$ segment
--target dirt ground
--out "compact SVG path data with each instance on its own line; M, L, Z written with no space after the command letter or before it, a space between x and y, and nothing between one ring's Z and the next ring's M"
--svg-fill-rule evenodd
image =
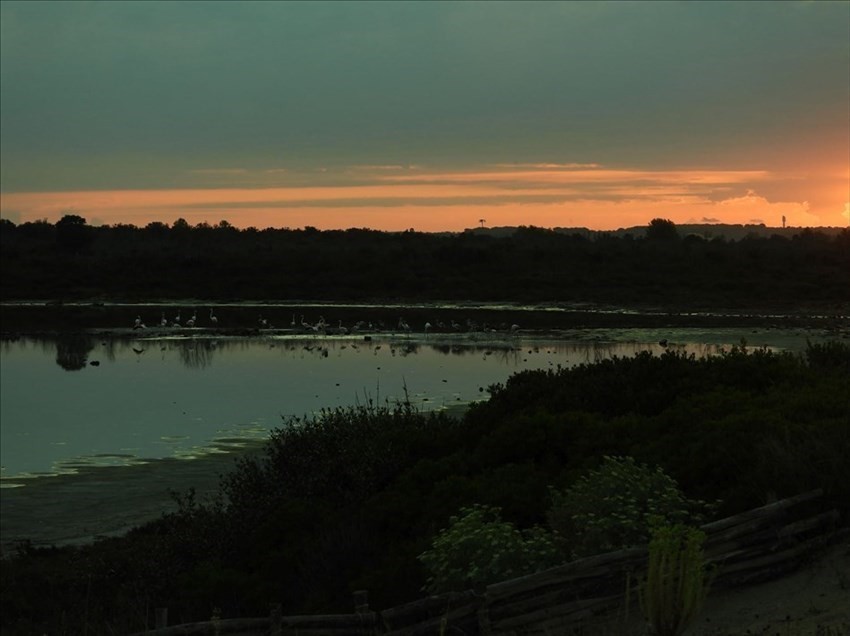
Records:
M685 636L850 636L850 539L846 534L843 539L819 551L798 569L774 580L732 589L720 589L710 594L696 622L685 632ZM621 621L613 620L587 632L588 635L597 633L601 636L645 636L650 633L637 608L631 612L633 617L625 626Z
M694 636L756 634L790 636L798 635L837 636L850 635L850 540L846 536L843 540L825 549L794 572L775 580L743 588L719 591L715 594L710 594L700 620L687 634Z

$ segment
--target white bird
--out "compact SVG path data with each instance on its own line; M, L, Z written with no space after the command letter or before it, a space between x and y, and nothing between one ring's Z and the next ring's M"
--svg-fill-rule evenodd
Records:
M432 327L431 323L430 322L426 322L424 326L424 330L426 333L430 331Z
M217 326L218 322L218 318L214 315L213 310L213 308L210 308L210 312L209 319L213 326Z
M260 315L259 318L259 323L261 328L266 328L270 325L268 325L268 321Z
M181 322L181 312L178 310L175 320L172 326L175 327L181 327L180 320Z
M518 324L512 324L510 328L511 332L515 332L519 330L519 328L520 328Z
M196 319L197 319L196 312L193 312L193 314L189 320L187 320L187 326L191 328L195 327Z
M139 329L143 329L147 327L142 322L140 316L137 315L137 316L134 322L134 326L133 328L134 330Z
M296 325L296 320L295 313L292 314L292 319L290 325L290 326L294 328Z
M164 311L162 311L161 314L160 326L162 327L166 327L168 326L168 322Z

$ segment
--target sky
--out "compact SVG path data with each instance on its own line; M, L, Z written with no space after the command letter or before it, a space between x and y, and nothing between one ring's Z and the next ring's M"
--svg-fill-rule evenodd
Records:
M78 213L91 224L227 221L238 227L374 228L383 230L456 231L479 226L585 227L599 230L644 225L657 216L679 223L759 223L795 226L846 226L850 221L850 1L707 2L16 2L0 1L0 215L17 223Z

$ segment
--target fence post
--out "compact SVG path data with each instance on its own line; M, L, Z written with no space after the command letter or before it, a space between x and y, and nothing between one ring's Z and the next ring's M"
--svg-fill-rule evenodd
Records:
M360 590L353 593L354 598L355 614L366 614L370 612L368 598L368 590Z
M168 607L156 607L155 610L155 629L165 629L168 625Z
M492 632L489 609L489 602L490 598L485 589L484 598L477 612L478 625L481 636L489 636Z
M282 607L280 603L270 603L270 632L271 636L282 636L283 629L282 628Z

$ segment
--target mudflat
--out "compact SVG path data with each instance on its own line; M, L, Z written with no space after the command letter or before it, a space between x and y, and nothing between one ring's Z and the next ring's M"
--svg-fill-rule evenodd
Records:
M220 477L233 469L237 457L244 453L260 453L261 443L254 443L237 452L216 452L192 459L157 459L129 466L107 466L86 468L78 473L26 480L26 486L3 488L0 498L0 540L4 553L13 548L16 542L27 540L36 546L82 544L100 537L120 535L143 523L155 519L178 508L169 491L183 494L193 487L199 500L217 493Z

